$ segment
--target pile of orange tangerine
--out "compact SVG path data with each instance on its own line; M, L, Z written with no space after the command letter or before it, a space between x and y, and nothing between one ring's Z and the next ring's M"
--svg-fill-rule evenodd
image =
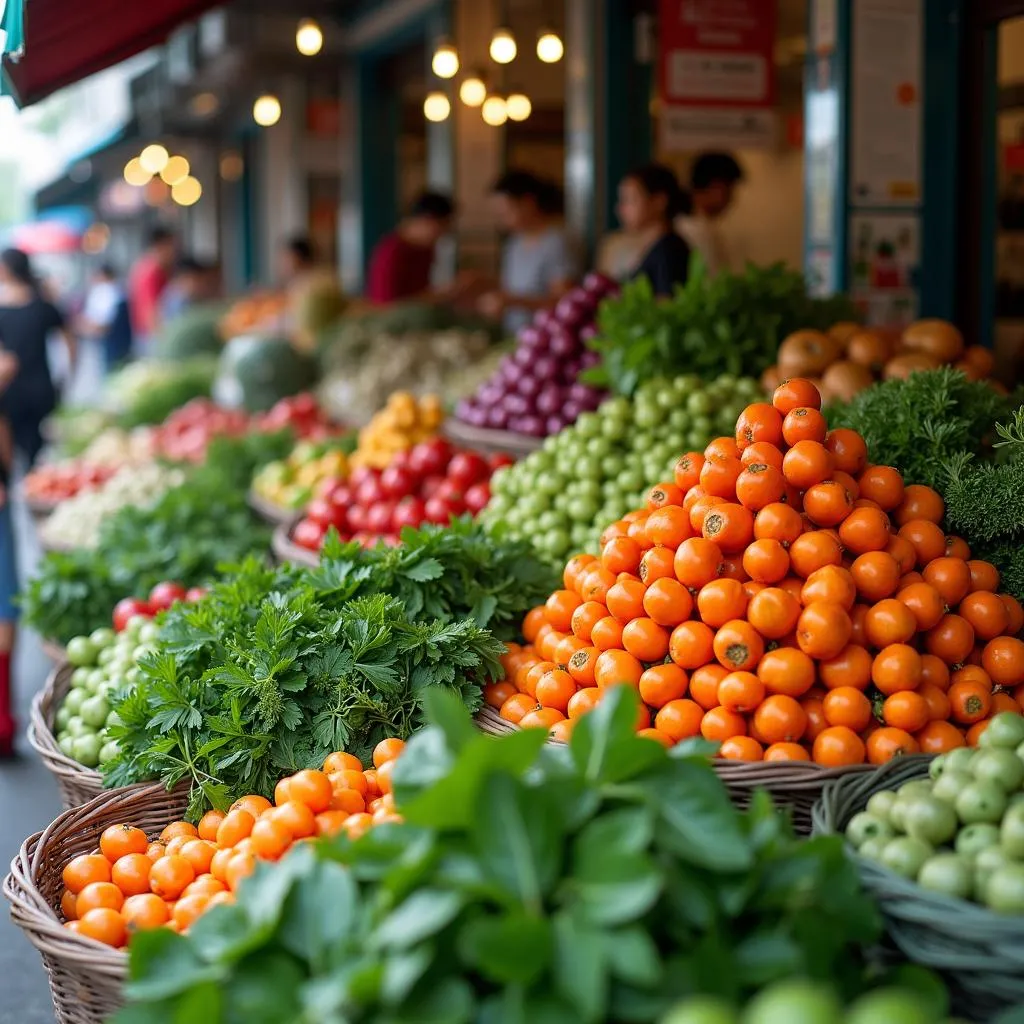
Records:
M97 852L74 857L63 869L64 891L59 905L67 929L115 948L124 946L136 931L166 926L182 933L209 907L233 901L238 884L254 870L257 860L278 860L298 841L343 832L355 839L377 823L402 820L396 812L391 789L391 772L404 746L402 739L385 739L373 750L373 767L365 770L357 757L343 752L330 753L321 770L302 770L278 782L273 803L261 795L243 796L225 812L210 810L196 825L183 820L168 824L152 842L144 831L129 824L115 824L102 831Z
M600 557L577 555L564 567L564 588L527 614L523 627L526 646L512 646L505 658L506 680L488 687L485 700L513 725L548 728L555 739L567 740L576 720L596 705L610 686L632 685L643 699L638 731L669 745L697 735L720 744L720 756L743 761L813 761L826 767L885 762L897 754L943 751L975 742L994 713L1021 711L1024 695L1024 611L1013 597L999 592L999 573L991 563L973 559L964 540L943 534L943 498L931 488L905 484L897 469L870 464L864 439L851 429L828 430L815 386L794 378L777 388L772 402L748 405L737 421L735 436L717 438L703 451L681 456L673 480L653 487L646 506L604 530Z

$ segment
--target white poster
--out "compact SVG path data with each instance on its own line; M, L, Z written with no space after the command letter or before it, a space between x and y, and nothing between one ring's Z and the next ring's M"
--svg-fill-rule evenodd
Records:
M921 202L922 72L922 45L923 29L922 0L858 0L853 6L851 93L852 117L851 144L850 201L854 206L913 206Z
M854 213L850 218L849 228L850 256L849 293L861 310L867 323L876 326L904 326L917 318L920 254L920 220L915 213Z

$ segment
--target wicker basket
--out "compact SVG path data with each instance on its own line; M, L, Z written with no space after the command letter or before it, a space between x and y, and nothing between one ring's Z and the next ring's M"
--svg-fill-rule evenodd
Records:
M282 523L275 528L271 541L271 548L275 559L280 564L289 562L294 564L316 568L320 563L319 554L294 543L290 535L292 523Z
M298 517L296 510L277 505L267 500L255 492L250 490L247 497L249 507L260 519L269 524L275 526L282 524L293 524Z
M520 459L541 448L544 440L512 432L474 427L453 418L445 420L443 431L448 440L462 447L469 448L483 454L504 454Z
M127 954L78 935L65 929L56 910L62 893L62 867L75 856L96 851L101 832L110 825L129 822L156 836L168 822L180 818L187 804L187 788L168 793L161 785L144 785L105 793L85 805L63 812L47 829L28 838L15 858L2 887L14 920L41 955L48 974L58 1024L104 1024L123 1003L123 985L128 975Z
M844 768L825 768L809 762L740 762L724 759L716 759L713 767L726 786L735 805L744 809L748 806L756 789L767 790L777 805L790 809L795 830L802 835L810 835L812 810L826 785L835 780L849 776L863 777L874 770L874 766L866 765ZM478 728L495 736L516 730L515 726L501 718L495 710L485 706L474 718Z
M52 661L59 663L66 660L66 647L58 641L50 639L42 638L40 644L43 653Z
M874 862L857 857L856 863L864 885L880 903L889 937L908 960L942 973L949 985L955 1011L974 1020L990 1020L1008 1008L1024 1003L1024 919L999 915L973 903L932 893ZM828 787L813 810L813 826L815 835L841 833L853 816L863 809L873 794L928 775L928 759L920 756L896 760L866 776L843 779Z
M60 750L53 729L56 713L69 690L74 667L64 661L52 671L43 688L33 700L27 734L29 742L56 780L63 806L67 808L78 807L103 793L102 777L99 772L83 766Z

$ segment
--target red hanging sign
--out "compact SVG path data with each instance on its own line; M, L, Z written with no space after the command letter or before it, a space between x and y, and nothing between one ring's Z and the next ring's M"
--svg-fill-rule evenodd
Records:
M768 145L774 137L775 68L774 63L777 9L775 0L661 0L659 81L663 110L663 141L671 148L696 148L707 144L738 145Z

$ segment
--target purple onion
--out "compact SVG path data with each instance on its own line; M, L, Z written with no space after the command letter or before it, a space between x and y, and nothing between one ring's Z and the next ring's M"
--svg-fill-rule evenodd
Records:
M569 387L567 393L567 400L581 404L585 404L594 390L590 386L580 382L574 382Z
M587 411L596 411L604 401L607 396L606 392L595 389L590 389L588 394L582 403Z
M501 401L501 405L510 417L525 415L530 412L530 404L527 398L520 394L514 393L510 393L505 395Z
M554 379L559 369L559 362L550 356L540 356L534 361L531 368L531 372L538 380L545 381Z
M581 358L577 357L566 361L562 367L562 379L565 384L569 385L573 384L576 380L582 367L582 363Z
M492 381L490 381L484 385L480 389L477 396L478 403L483 406L492 406L498 402L505 393L506 389L502 384Z
M535 437L541 437L545 436L545 425L543 420L538 416L524 416L519 419L517 428L518 432Z
M561 410L564 399L564 390L556 385L548 384L538 395L535 403L538 414L546 416L553 415Z
M564 327L551 333L548 349L553 357L564 359L576 355L581 349L575 333Z
M582 327L579 333L579 339L581 343L585 345L599 335L599 331L595 323L588 323Z
M562 411L562 417L568 423L574 423L579 416L584 411L585 407L582 403L570 399L563 404Z
M524 372L520 377L516 383L516 389L520 395L532 398L538 394L542 387L542 382L531 372Z
M506 356L501 360L497 372L489 379L492 381L506 383L512 383L516 381L522 370L511 356Z
M583 288L590 294L602 297L618 290L618 285L616 281L605 274L596 271L592 271L585 276L583 283Z
M568 424L567 420L562 416L557 414L546 417L544 424L546 434L550 436L561 432Z
M542 309L537 311L533 319L533 325L541 330L546 330L556 321L551 310L547 309Z
M584 370L599 365L601 360L600 355L596 352L587 350L581 357L581 365Z
M475 407L473 402L468 399L461 399L456 406L455 414L457 419L468 422L470 414Z
M543 346L544 334L542 330L533 325L528 325L519 331L517 337L518 345L524 347L535 349Z
M508 412L500 404L493 406L486 411L486 423L489 428L502 430L507 429L509 418Z
M517 365L524 368L530 366L535 358L535 354L531 349L523 347L517 347L513 354L512 358Z
M467 416L463 417L464 421L475 427L482 428L486 427L488 422L488 414L486 410L475 405L469 412Z

